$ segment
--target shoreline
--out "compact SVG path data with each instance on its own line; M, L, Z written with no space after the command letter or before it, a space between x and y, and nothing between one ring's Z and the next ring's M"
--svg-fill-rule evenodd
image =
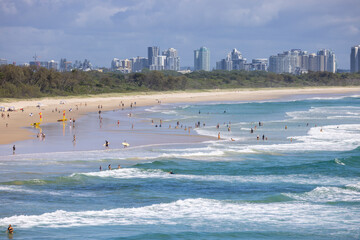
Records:
M131 103L136 107L152 106L160 104L209 102L220 101L253 101L272 100L295 95L303 95L344 94L360 94L360 87L323 87L319 88L309 87L307 88L280 88L240 89L204 90L200 91L166 92L134 93L133 94L125 93L107 94L87 96L63 97L57 97L25 100L5 99L0 105L7 108L14 107L16 111L10 112L3 112L5 117L0 118L0 129L2 137L0 139L0 145L10 144L16 142L34 138L34 133L24 127L31 127L31 123L40 122L39 113L42 112L43 118L42 124L53 123L62 118L62 114L65 109L67 119L77 119L91 112L104 111L109 111L122 109L122 102L125 109L129 109ZM61 100L65 104L60 104ZM99 105L103 107L98 109ZM24 111L19 110L22 107ZM29 116L32 112L33 116Z

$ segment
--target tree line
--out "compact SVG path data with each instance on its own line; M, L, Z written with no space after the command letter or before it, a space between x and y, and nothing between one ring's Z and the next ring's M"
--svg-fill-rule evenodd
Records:
M109 93L122 93L135 92L202 89L252 88L291 87L322 86L360 86L360 74L319 72L311 72L303 75L279 74L261 71L226 71L218 70L209 72L201 71L184 74L172 71L153 71L145 70L140 73L135 73L125 74L114 72L101 72L95 71L85 72L76 70L69 72L59 72L35 66L26 67L11 65L2 65L0 68L0 98L27 98L53 96L62 96L92 94Z

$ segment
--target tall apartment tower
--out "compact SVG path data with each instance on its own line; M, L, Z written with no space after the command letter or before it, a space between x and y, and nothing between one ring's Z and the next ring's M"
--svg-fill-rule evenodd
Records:
M359 45L351 48L350 61L350 72L355 73L360 71L360 45Z
M155 58L159 56L160 54L160 48L156 46L152 46L154 47L148 47L148 62L149 66L154 64L155 60L152 58Z
M166 56L165 65L165 70L179 71L180 69L180 59L178 56L177 50L173 48L169 48L168 50L164 51L163 52L163 56Z
M194 70L197 71L202 70L206 71L210 71L210 51L206 47L202 47L199 49L194 51Z

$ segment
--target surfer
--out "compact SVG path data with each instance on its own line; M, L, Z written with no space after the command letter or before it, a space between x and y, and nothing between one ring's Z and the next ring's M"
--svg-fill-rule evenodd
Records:
M218 140L220 140L220 132L218 132Z
M111 164L109 164L108 167L109 170L111 170Z
M109 143L106 139L105 142L105 147L109 148L107 147L109 147Z
M102 171L102 168L100 164L99 170Z
M122 168L120 167L122 166L118 165L118 169Z
M16 148L14 144L13 146L13 154L15 154L15 153Z
M11 225L10 223L7 229L8 234L13 234L14 230L12 226Z
M174 172L172 171L170 171L169 174L174 174Z

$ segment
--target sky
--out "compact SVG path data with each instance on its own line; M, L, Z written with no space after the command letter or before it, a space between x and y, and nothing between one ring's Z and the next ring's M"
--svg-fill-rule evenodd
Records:
M147 57L147 46L159 46L162 51L172 47L178 50L181 66L193 66L193 51L205 45L211 51L211 67L215 67L217 61L225 57L233 48L237 48L249 62L254 58L265 58L290 49L301 49L312 53L324 48L333 50L337 58L338 68L350 69L350 47L360 44L360 0L125 0L0 0L0 57L19 64L32 61L35 53L39 56L38 60L43 61L66 59L71 61L89 59L94 66L109 67L113 58L125 59L140 56Z

